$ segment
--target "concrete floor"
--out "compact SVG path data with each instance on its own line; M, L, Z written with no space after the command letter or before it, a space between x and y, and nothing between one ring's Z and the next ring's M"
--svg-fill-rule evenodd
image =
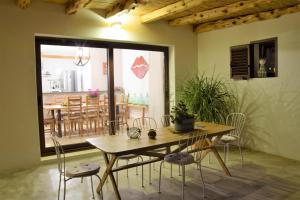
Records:
M238 151L231 151L228 165L233 177L225 176L221 170L216 160L212 159L210 165L207 158L203 163L204 167L203 172L206 185L206 199L217 200L282 200L300 200L300 162L286 159L258 152L245 151L245 163L243 168L241 168ZM0 200L49 200L57 199L58 175L56 164L45 164L38 167L0 177ZM141 176L135 174L135 169L129 170L129 178L127 178L126 171L119 172L119 186L121 193L122 199L138 200L139 199L148 200L152 199L169 200L173 200L180 199L181 189L181 178L178 174L178 168L174 166L174 178L170 178L170 172L169 165L165 165L163 169L162 188L162 193L158 195L158 163L152 174L152 185L148 184L148 166L145 166L145 187L141 188ZM200 175L195 166L191 166L187 168L186 179L187 186L185 192L187 200L201 199L202 193L202 186L200 180ZM82 184L79 179L74 179L67 183L67 195L66 199L79 200L83 200L92 199L89 179L85 179ZM71 160L67 163L70 164L86 161L96 162L104 167L104 162L100 154L91 158ZM106 182L104 189L104 200L112 200L116 199L110 182ZM94 186L98 184L97 178L94 178ZM105 169L102 167L101 175ZM100 199L97 194L95 199Z

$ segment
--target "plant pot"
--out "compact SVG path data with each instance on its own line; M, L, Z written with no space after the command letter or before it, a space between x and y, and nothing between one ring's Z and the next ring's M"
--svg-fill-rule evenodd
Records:
M175 121L175 131L182 132L186 132L194 130L194 126L195 120L194 118L190 119L186 119L181 121L180 123Z

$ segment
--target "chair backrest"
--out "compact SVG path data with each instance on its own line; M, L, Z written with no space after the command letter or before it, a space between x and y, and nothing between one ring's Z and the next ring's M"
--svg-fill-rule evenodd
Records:
M125 95L127 94L121 93L123 94L120 94L119 102L123 104L121 105L119 105L119 113L126 113L128 109L128 104L129 94Z
M192 154L196 162L200 162L202 159L201 153L203 149L207 135L207 133L203 131L200 130L189 133L189 137L190 138L186 139L186 135L182 136L183 139L180 140L178 145L180 149L183 146L189 145L187 147L183 152L185 151Z
M106 121L104 124L104 133L114 134L118 135L122 134L127 133L128 125L127 123L122 121L116 120L112 121Z
M138 118L134 119L133 123L133 127L135 127L139 128L143 131L148 131L150 129L155 129L156 131L157 127L157 124L154 118L148 117L140 117L142 118Z
M246 116L242 113L232 113L228 115L226 119L226 125L232 126L235 127L235 130L231 131L228 135L231 135L239 138L241 134L243 128L244 126Z
M57 158L58 168L59 172L62 174L64 171L65 173L65 154L63 149L59 142L57 140L55 136L53 135L51 135L51 138L53 142Z
M86 96L86 106L85 111L86 117L99 117L100 110L100 106L99 97L94 97Z
M81 117L82 115L82 97L80 96L68 96L68 102L67 106L68 116L69 119Z
M167 127L171 125L171 119L170 115L165 115L161 117L161 123L162 127Z
M100 95L99 100L101 113L104 114L104 115L109 113L108 104L108 98L107 94L102 94L104 95Z
M55 104L64 104L66 100L66 97L64 96L56 96L54 102L55 100Z

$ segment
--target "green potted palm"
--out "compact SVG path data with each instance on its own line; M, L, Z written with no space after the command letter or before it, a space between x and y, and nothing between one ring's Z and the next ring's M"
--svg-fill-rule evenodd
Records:
M183 101L179 101L177 105L172 108L171 115L171 120L173 124L174 122L175 127L175 131L182 132L190 131L194 129L195 118L194 115L189 113L187 108L184 102Z
M179 91L179 97L186 106L188 110L196 116L197 120L219 123L224 123L227 115L235 110L237 105L237 99L235 94L228 84L218 77L213 76L209 77L203 74L186 81L182 86Z

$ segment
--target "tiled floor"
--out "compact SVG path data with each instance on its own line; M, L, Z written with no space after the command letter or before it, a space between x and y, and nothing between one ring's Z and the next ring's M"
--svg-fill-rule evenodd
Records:
M203 168L204 178L206 185L206 199L217 200L295 200L300 200L300 162L286 159L279 157L257 152L245 151L245 164L242 169L239 160L238 152L232 151L230 156L228 165L233 177L225 176L215 160L209 165L207 158L203 163L206 167ZM0 200L52 200L57 198L58 177L56 164L47 164L28 170L11 174L4 177L0 177ZM180 199L181 189L181 178L178 174L178 168L174 167L174 178L170 178L170 170L168 164L163 168L162 193L158 195L158 164L156 164L156 170L153 171L152 178L152 186L148 182L148 166L145 166L145 187L141 188L141 175L136 175L134 169L129 170L129 178L126 177L126 171L119 172L119 186L121 193L122 199L135 200L141 199L145 200L156 199L160 199L173 200ZM202 188L200 180L200 176L195 166L191 166L187 168L186 189L186 200L201 199L202 193ZM83 200L92 199L90 185L90 181L85 178L83 183L76 179L70 181L67 185L67 199L78 200ZM116 199L110 182L106 182L104 189L104 200L112 200ZM101 155L97 156L84 159L69 161L68 164L80 162L88 160L104 165ZM96 186L98 182L94 178L94 185ZM95 199L100 199L97 194ZM100 172L103 173L103 167Z

